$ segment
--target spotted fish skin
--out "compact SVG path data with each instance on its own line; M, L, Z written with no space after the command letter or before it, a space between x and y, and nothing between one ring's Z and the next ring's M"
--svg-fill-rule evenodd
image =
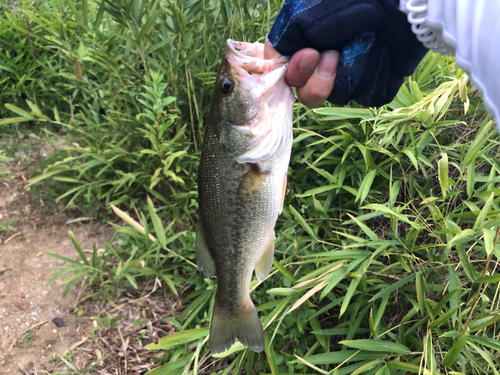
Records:
M258 353L264 349L265 337L258 315L249 293L252 274L255 268L257 278L262 281L266 279L272 266L274 247L274 226L282 208L292 141L292 114L294 94L284 81L288 58L280 57L270 60L263 60L263 45L258 43L242 43L228 40L226 56L219 66L213 100L207 124L198 176L199 208L200 218L196 241L197 265L207 278L217 276L217 291L211 325L209 342L212 353L219 353L229 348L237 340Z

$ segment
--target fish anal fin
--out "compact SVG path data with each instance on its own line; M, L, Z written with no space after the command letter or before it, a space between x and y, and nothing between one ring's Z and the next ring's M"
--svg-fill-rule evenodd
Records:
M283 182L281 199L278 213L281 214L282 210L283 210L285 195L286 195L287 177L287 173L285 173Z
M209 344L211 352L215 354L223 352L228 349L234 344L236 339L242 344L256 352L260 352L264 349L265 343L265 335L255 307L249 297L248 300L244 305L237 309L237 314L233 316L229 316L225 314L222 308L217 305L217 299L213 311L210 332Z
M262 282L266 280L268 276L273 264L274 254L274 242L275 236L273 231L265 250L260 259L255 266L255 273L258 280Z
M214 260L208 249L206 242L204 233L203 228L201 222L198 225L196 239L195 247L196 253L196 259L197 265L200 270L206 276L204 277L213 278L215 275L216 269Z

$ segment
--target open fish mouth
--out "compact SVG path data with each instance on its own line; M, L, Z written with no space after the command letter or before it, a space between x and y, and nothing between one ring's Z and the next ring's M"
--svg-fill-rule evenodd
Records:
M286 65L289 61L289 57L283 56L279 56L273 59L265 60L264 57L264 44L258 42L252 43L240 42L228 39L226 45L226 56L230 62L233 65L243 69L250 74L262 74L273 71L282 66L286 69Z

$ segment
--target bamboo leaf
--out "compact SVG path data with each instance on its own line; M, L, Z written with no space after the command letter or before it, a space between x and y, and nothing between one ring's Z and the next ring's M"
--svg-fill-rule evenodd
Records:
M206 337L209 333L209 327L205 328L201 328L188 330L172 334L168 336L161 338L157 344L150 344L146 346L147 349L152 350L166 350L172 348L176 346L190 342Z
M162 247L166 247L168 243L166 237L165 230L161 221L161 220L157 214L153 204L152 201L148 195L147 200L147 202L148 208L155 231L159 241Z
M478 283L484 283L482 284L489 283L496 283L500 282L500 274L496 274L494 275L488 276L476 279L475 282Z
M361 339L357 340L345 340L338 343L352 348L370 351L381 352L386 352L402 354L408 354L412 351L405 346L397 343L386 341L380 340Z
M369 172L364 178L357 193L356 197L355 202L360 202L358 203L362 204L368 195L373 182L377 173L375 169Z
M71 230L67 232L73 245L81 258L85 264L85 265L90 266L90 263L89 263L87 258L76 238L73 232Z
M404 215L395 212L391 209L383 205L379 204L369 204L361 208L366 209L370 209L376 211L380 211L390 215L396 218L401 221L405 222L411 225L414 229L419 229L420 227L419 225L413 222L407 217Z
M488 256L493 252L494 242L495 232L496 231L491 229L483 228L483 235L485 247L486 252Z
M113 205L111 205L112 208L115 214L118 216L133 228L137 231L142 234L146 234L144 227L137 222L133 219L127 214ZM152 241L156 241L156 238L150 234L148 234L149 237Z
M328 282L325 280L320 283L306 293L298 300L297 300L287 313L288 314L290 313L300 306L313 295L324 287Z
M435 329L435 328L439 327L448 321L453 314L457 311L460 306L456 306L455 308L449 310L434 321L430 326L431 329Z
M388 294L402 286L416 278L416 273L412 273L401 280L384 288L380 291L374 296L370 299L370 302L372 302L379 298L380 298Z
M419 308L422 315L423 317L425 314L425 284L424 278L421 272L417 272L416 281L417 300L418 302Z
M26 111L18 107L8 103L6 103L5 106L6 108L19 115L29 120L34 120L35 118L33 115Z
M455 363L459 355L464 348L467 342L469 335L469 331L468 331L463 334L460 337L454 344L451 349L447 352L443 359L443 365L447 366L449 369Z
M267 360L268 360L269 366L273 375L279 375L279 371L278 366L276 361L276 357L268 331L265 331L265 352Z
M473 228L474 232L475 231L479 230L483 223L490 209L493 202L494 197L494 193L491 193L491 194L485 203L480 213L477 218Z
M445 199L447 194L448 180L448 155L445 153L443 153L441 158L438 163L438 172L441 189L442 194Z
M317 239L316 235L312 229L307 223L305 220L295 208L291 205L289 205L289 208L292 214L296 219L298 222L309 235L313 240L317 241Z
M426 375L440 375L440 374L436 372L432 372L429 370L420 366L415 365L408 363L396 361L388 361L387 360L386 365L388 368L406 371L412 373L414 373Z

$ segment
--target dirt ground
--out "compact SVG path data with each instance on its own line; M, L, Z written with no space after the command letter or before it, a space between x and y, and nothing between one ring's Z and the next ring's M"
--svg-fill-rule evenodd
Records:
M0 225L9 225L10 230L0 232L0 374L28 373L51 370L55 367L54 361L50 361L54 356L67 354L69 349L85 337L81 327L82 321L74 313L79 296L75 287L65 298L61 298L63 287L56 282L46 286L51 277L50 268L62 266L63 262L43 254L49 252L71 258L75 257L75 250L68 236L68 230L72 230L84 249L91 249L94 242L100 247L104 246L112 231L104 225L95 226L92 222L78 222L78 224L67 224L68 218L54 212L44 212L41 204L34 204L26 189L25 169L13 162L13 178L8 182L0 182Z
M64 262L43 253L48 252L74 259L78 256L68 236L68 230L72 230L84 251L91 250L95 241L100 250L115 231L109 226L93 220L65 216L58 212L45 211L40 202L34 202L26 188L28 168L23 163L14 161L9 166L11 170L10 182L0 181L0 374L67 374L71 373L106 374L128 374L143 373L156 366L154 360L162 354L149 352L144 346L173 331L173 325L162 318L172 316L180 307L180 301L167 295L160 284L146 286L134 295L126 293L113 301L86 301L82 304L86 291L79 280L65 298L61 297L64 286L58 280L46 287L51 277L51 268L63 266ZM93 317L111 318L121 316L116 329L101 329L92 335L91 331L97 324ZM4 231L7 224L11 229ZM100 363L92 365L96 360ZM61 355L67 362L61 360Z

